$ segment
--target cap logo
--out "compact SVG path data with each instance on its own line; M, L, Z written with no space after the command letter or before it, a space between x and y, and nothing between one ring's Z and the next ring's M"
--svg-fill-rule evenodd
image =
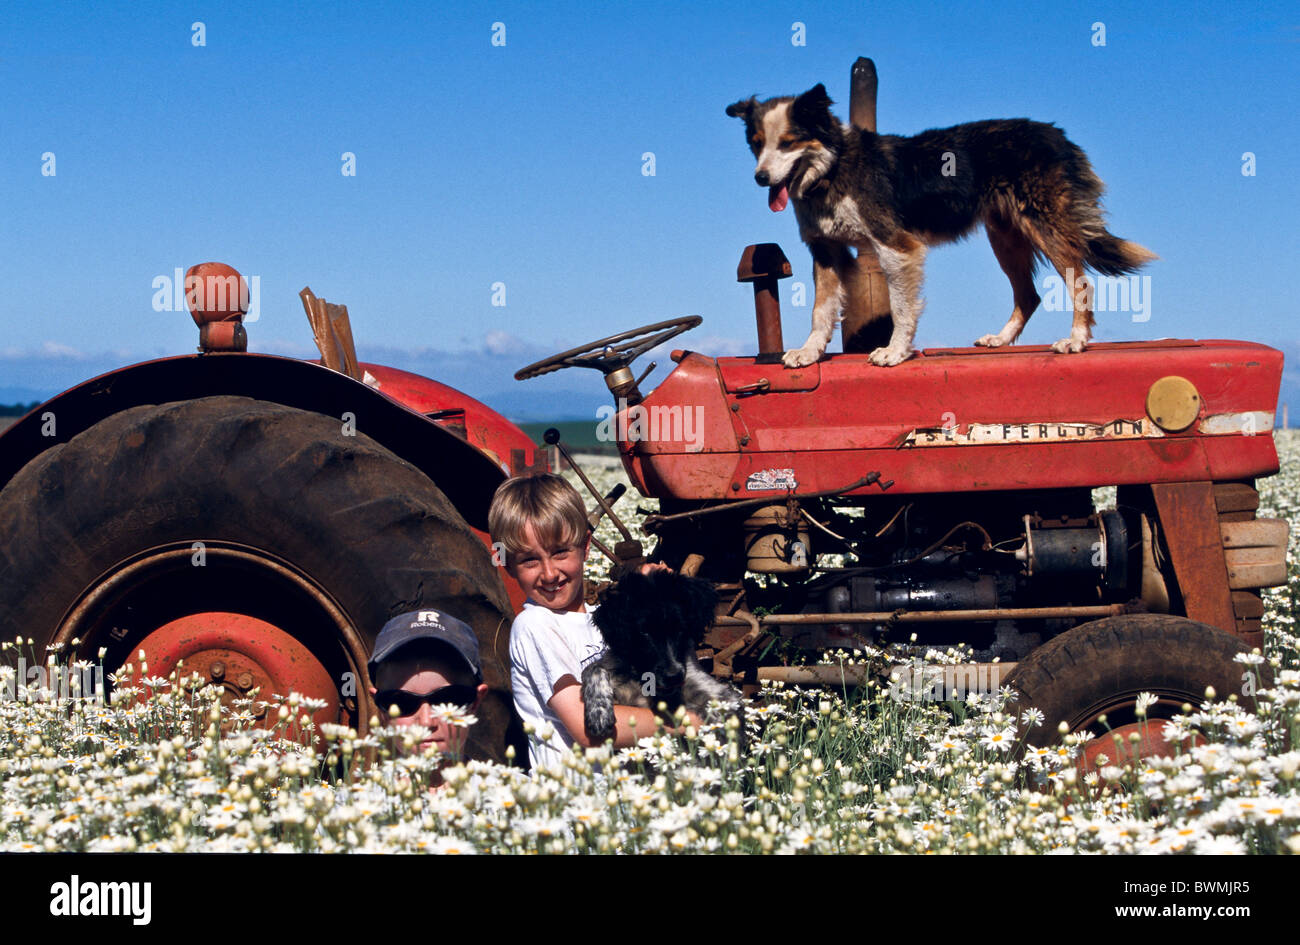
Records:
M419 611L417 617L417 623L422 624L431 624L440 628L442 627L441 623L439 619L440 615L437 611Z

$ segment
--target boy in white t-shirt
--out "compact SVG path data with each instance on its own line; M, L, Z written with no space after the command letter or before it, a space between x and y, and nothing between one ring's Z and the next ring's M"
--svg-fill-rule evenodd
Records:
M586 509L577 491L559 475L511 478L496 490L489 513L489 528L493 541L505 545L507 571L519 584L528 600L513 623L510 636L511 680L516 709L524 723L532 723L529 739L531 765L555 766L571 744L591 745L586 733L580 680L583 668L600 656L606 646L584 600L583 566L590 543ZM616 705L615 747L629 747L655 731L656 717L650 709Z

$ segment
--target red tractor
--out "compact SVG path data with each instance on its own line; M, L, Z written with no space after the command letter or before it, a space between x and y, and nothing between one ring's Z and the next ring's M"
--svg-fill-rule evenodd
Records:
M1283 361L1278 350L1235 340L1097 344L1081 355L1058 355L1043 347L927 349L897 368L872 367L864 354L839 354L797 371L780 366L770 255L749 253L741 277L757 283L764 353L720 359L675 350L675 369L645 397L630 366L636 357L700 321L685 318L623 333L529 366L520 377L578 364L603 371L618 411L610 420L630 481L661 504L641 525L656 541L652 557L715 582L724 603L703 651L715 674L752 686L765 679L843 683L846 670L797 664L786 656L885 641L970 644L979 665L940 681L944 698L961 688L1014 685L1048 717L1075 730L1133 726L1138 693L1159 697L1149 715L1167 717L1212 686L1225 696L1243 685L1234 653L1261 643L1259 588L1286 582L1286 523L1256 518L1255 479L1278 470L1271 432ZM350 334L333 307L305 295L326 365L246 352L238 305L196 310L202 353L142 363L93 379L42 404L0 435L0 636L56 644L111 669L145 652L150 676L195 671L236 697L294 689L327 703L314 718L365 728L371 712L365 666L374 635L391 613L428 606L448 609L476 627L493 696L474 731L479 753L500 759L513 731L506 646L514 601L483 533L490 496L505 476L546 467L543 453L515 426L476 400L429 379L349 358ZM1116 508L1094 509L1092 489L1118 485ZM631 533L611 553L629 565L642 554Z
M1281 352L1248 342L1172 340L1094 345L1080 355L1060 356L1045 346L927 349L895 368L872 367L865 352L834 355L803 369L784 368L775 280L790 273L778 246L748 247L739 267L739 281L754 282L761 352L755 357L713 358L689 351L672 351L676 369L647 396L638 391L629 362L649 345L632 331L533 364L515 376L525 378L570 365L601 369L619 408L611 423L629 479L660 506L641 526L656 537L655 559L714 581L725 603L703 651L716 674L747 685L766 679L837 685L863 681L862 667L767 665L761 657L776 651L818 651L914 641L918 650L964 642L977 662L944 670L903 665L893 684L897 697L942 700L1010 685L1044 713L1051 739L1057 727L1139 737L1141 751L1162 751L1161 725L1140 722L1136 698L1145 691L1158 699L1145 714L1158 721L1202 700L1208 687L1249 705L1254 683L1232 657L1262 644L1260 588L1286 583L1287 522L1257 517L1256 479L1279 469L1272 432L1282 370ZM685 319L647 327L650 345L699 321ZM1115 508L1094 508L1094 488L1117 486ZM1107 738L1095 741L1087 756L1114 749Z

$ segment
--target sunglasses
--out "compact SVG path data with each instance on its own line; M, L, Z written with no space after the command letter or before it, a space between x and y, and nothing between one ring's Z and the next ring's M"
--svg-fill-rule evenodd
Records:
M477 688L473 686L459 685L452 685L433 690L426 694L413 693L403 689L386 690L378 692L375 698L377 705L386 711L392 706L396 706L401 717L414 715L424 703L430 706L448 704L469 709L477 699Z

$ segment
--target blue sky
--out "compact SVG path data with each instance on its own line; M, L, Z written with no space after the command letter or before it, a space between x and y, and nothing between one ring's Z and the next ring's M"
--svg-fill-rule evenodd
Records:
M857 55L871 55L880 70L879 130L904 134L974 119L1023 116L1058 123L1089 155L1106 184L1111 230L1152 248L1149 321L1135 323L1128 313L1098 313L1097 338L1246 337L1300 352L1293 291L1300 167L1295 95L1300 85L1300 15L1292 4L933 4L754 2L710 4L7 4L0 11L0 282L5 288L0 345L0 401L47 395L114 365L193 350L197 333L185 313L152 310L153 279L204 260L223 260L260 279L261 317L249 327L251 349L308 356L315 352L296 292L304 286L349 306L361 356L427 372L493 403L570 403L570 391L599 403L603 388L594 372L569 372L521 386L509 374L536 357L623 329L683 314L702 314L705 324L678 343L712 354L755 350L751 292L734 282L735 264L747 242L778 241L810 286L810 265L791 212L769 212L738 122L722 112L736 98L795 93L823 81L846 118L849 69ZM1003 324L1011 291L983 237L930 253L919 345L963 345ZM1044 344L1065 334L1065 314L1039 311L1022 340ZM810 309L790 306L790 280L782 284L786 344L803 341ZM343 152L355 154L356 176L341 174ZM493 283L505 283L505 307L492 306ZM203 22L206 46L193 46L193 22ZM1255 176L1243 176L1243 153L1255 154ZM493 23L504 23L505 45L492 45ZM793 45L794 23L804 23L805 46ZM42 175L44 154L54 154L55 176ZM654 176L643 174L645 152L654 152Z

